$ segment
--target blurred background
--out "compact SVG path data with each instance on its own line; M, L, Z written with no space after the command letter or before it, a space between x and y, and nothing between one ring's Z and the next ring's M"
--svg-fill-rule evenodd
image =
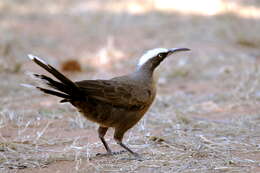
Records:
M103 78L107 79L117 75L128 73L134 70L139 57L149 49L160 47L170 48L175 47L187 47L192 49L192 53L183 53L167 59L168 64L164 62L163 67L158 70L160 75L159 82L163 87L172 89L173 83L206 81L216 82L219 88L232 88L234 92L241 90L247 83L248 73L256 73L260 56L260 37L258 33L260 29L260 2L256 0L198 0L194 1L190 0L109 0L105 1L99 0L61 0L57 1L9 0L1 0L0 5L0 31L1 35L0 46L0 70L2 81L0 95L5 97L10 93L10 83L14 90L24 92L16 84L26 81L25 72L40 69L27 60L27 54L33 54L43 58L64 72L75 80ZM227 80L220 84L219 80ZM253 88L249 92L256 92ZM255 95L260 96L257 90ZM245 97L251 94L246 92ZM254 83L252 87L258 87ZM7 98L6 104L10 103Z
M140 136L147 136L156 134L173 142L183 144L187 139L186 147L197 146L196 135L202 134L221 143L224 138L217 138L219 134L223 135L227 141L219 149L236 147L230 141L239 141L250 138L252 146L260 141L259 136L259 118L249 119L259 114L260 86L259 80L260 48L260 0L255 0L85 0L0 0L0 129L2 141L27 141L26 145L37 144L41 143L40 139L48 143L53 142L57 128L66 129L65 137L59 134L57 142L66 137L74 140L75 133L68 133L77 130L77 135L81 134L80 128L94 133L81 133L87 136L91 136L93 141L100 144L96 137L94 125L76 115L75 110L67 104L63 105L58 104L59 99L20 87L19 83L33 83L31 79L26 75L27 71L42 72L44 71L28 60L27 54L33 54L39 56L60 70L73 80L95 79L99 78L106 79L131 72L135 70L139 57L149 49L160 47L170 48L175 47L187 47L193 51L176 54L170 57L157 69L159 86L157 99L153 107L146 117L133 132L139 134L129 137L133 143L149 144L150 138L140 140ZM221 158L226 158L225 163L219 160L214 161L215 166L222 166L235 156L220 151L226 155ZM239 171L241 164L250 165L242 153L239 163L233 160L229 163L236 162ZM13 156L19 159L12 166L16 168L26 163L23 157ZM38 135L38 130L42 127L47 127L44 132L45 139ZM181 170L187 162L179 159L180 163L176 169ZM175 136L182 136L182 141L173 141L171 131ZM199 133L191 129L201 128L206 130ZM183 136L182 132L190 131L191 136ZM83 136L81 145L85 148L86 140ZM6 166L7 162L0 162L0 168ZM249 159L256 161L260 157L255 156ZM35 159L40 166L46 163ZM99 146L92 146L93 150L103 148ZM240 132L246 136L241 138L237 137ZM12 160L13 154L4 156ZM196 167L209 167L209 163L205 161L206 165ZM31 163L26 167L38 167ZM173 159L168 150L169 160ZM203 128L198 121L203 120ZM244 120L230 122L240 118ZM251 148L253 152L260 149ZM56 125L49 127L48 123ZM215 121L224 123L219 125ZM33 152L40 152L36 148ZM128 169L122 165L124 171ZM250 115L248 120L243 119ZM75 145L74 141L67 140ZM154 152L159 155L154 147ZM24 154L22 149L18 151Z
M0 2L1 24L0 32L1 34L0 46L1 50L1 63L0 68L1 72L17 71L27 69L23 64L26 63L26 55L29 53L35 54L59 66L64 61L71 59L75 59L81 64L83 72L95 70L96 71L121 71L133 69L138 58L148 49L159 47L188 47L193 49L193 60L202 63L209 61L219 59L223 53L230 53L232 57L245 55L250 51L252 59L260 56L258 50L260 43L260 37L257 33L260 29L260 2L256 0L213 0L209 1L205 0L199 0L195 1L187 0L111 0L104 1L100 0L77 0L73 1L69 0L50 1L16 0L3 0Z

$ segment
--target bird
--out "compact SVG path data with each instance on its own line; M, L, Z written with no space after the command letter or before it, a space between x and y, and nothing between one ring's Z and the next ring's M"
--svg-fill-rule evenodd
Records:
M154 100L156 95L156 81L154 78L154 72L161 62L174 53L182 51L188 51L191 49L185 48L155 48L148 51L142 55L138 62L136 70L128 74L106 80L88 80L76 81L74 82L68 78L52 66L40 58L31 54L28 55L29 59L44 69L52 75L52 77L41 74L34 74L32 75L46 84L47 88L28 84L21 84L25 87L29 87L37 89L44 93L61 98L60 102L65 103L67 102L71 104L87 119L99 125L98 130L98 135L106 150L105 155L112 155L117 153L112 151L105 140L106 131L110 128L114 128L114 139L118 145L120 145L124 150L122 151L127 151L135 157L140 158L139 152L135 152L123 143L124 134L138 122L144 115L150 107Z

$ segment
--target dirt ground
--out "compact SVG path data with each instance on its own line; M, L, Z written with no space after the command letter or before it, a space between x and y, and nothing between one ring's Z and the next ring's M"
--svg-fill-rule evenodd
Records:
M0 5L0 144L0 172L7 173L11 172L24 173L45 172L49 173L96 172L178 172L186 173L210 172L260 172L260 34L260 4L252 0L213 0L222 6L217 14L207 14L194 11L180 11L162 7L158 0L150 1L80 0L46 1L20 0L1 0ZM21 83L35 83L26 73L31 72L45 72L27 59L27 54L34 54L43 58L58 69L62 69L62 64L69 60L75 60L81 64L81 72L62 71L73 80L94 79L108 79L114 76L128 73L134 70L139 57L147 50L155 47L187 47L193 51L173 55L160 65L156 73L158 80L158 90L156 100L151 108L137 125L127 133L124 139L125 143L142 156L143 161L134 160L128 153L106 157L95 156L105 150L97 135L97 125L86 120L69 104L59 104L59 99L20 86ZM113 131L111 128L106 137L109 144L115 151L122 149L113 141Z

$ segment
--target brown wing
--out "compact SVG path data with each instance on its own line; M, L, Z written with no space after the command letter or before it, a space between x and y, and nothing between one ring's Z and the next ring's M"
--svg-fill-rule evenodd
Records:
M124 82L113 80L84 80L86 81L82 81L76 82L77 86L79 86L82 91L87 95L87 97L91 98L107 103L114 105L114 106L127 107L127 108L132 107L140 108L148 102L150 98L151 92L143 87L137 85L129 84Z

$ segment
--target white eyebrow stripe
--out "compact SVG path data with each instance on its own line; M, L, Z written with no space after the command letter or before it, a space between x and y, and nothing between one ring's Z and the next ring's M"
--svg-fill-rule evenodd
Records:
M168 49L164 48L157 48L150 50L145 53L139 60L137 66L139 67L146 63L148 60L156 56L160 53L164 53L169 51Z

